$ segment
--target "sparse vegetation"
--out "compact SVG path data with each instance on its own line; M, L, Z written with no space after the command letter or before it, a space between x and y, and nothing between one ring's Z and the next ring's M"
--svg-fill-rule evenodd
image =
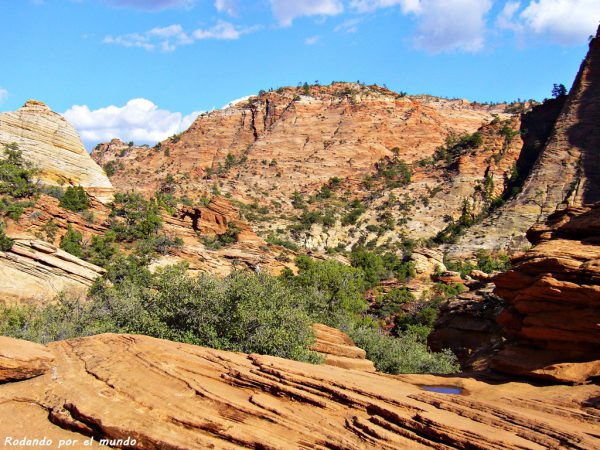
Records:
M60 206L67 209L77 212L80 212L88 210L91 204L90 200L83 187L79 186L69 186L60 200Z

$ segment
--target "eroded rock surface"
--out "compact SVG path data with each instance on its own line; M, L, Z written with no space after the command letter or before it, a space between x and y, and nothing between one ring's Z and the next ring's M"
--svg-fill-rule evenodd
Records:
M23 107L13 112L0 113L0 144L7 144L16 143L22 151L24 158L32 162L40 171L40 177L47 184L63 184L80 185L102 201L107 201L111 199L114 192L110 181L102 169L92 159L85 149L75 128L66 120L43 103L35 100L28 100Z
M345 333L337 329L321 324L313 324L313 330L316 338L315 343L311 346L311 350L318 352L324 357L324 363L328 365L349 369L364 370L364 371L375 372L375 366L370 360L366 359L366 352L362 349L357 347L351 338Z
M59 293L64 292L76 297L84 294L98 276L104 274L104 269L82 260L47 242L37 239L13 237L15 243L9 252L0 252L0 301L9 302L29 302L46 303L54 300Z
M52 371L31 380L0 385L0 433L8 436L22 435L37 436L67 433L114 439L135 438L134 448L186 449L209 448L263 448L424 449L428 448L519 449L568 448L586 450L600 446L597 402L598 386L560 386L536 387L521 383L492 385L466 378L428 376L424 375L390 376L323 365L313 365L266 356L231 353L140 336L101 335L93 337L49 344L48 349L55 357ZM423 390L420 385L441 385L463 388L463 395L448 395Z
M32 378L43 374L48 371L54 358L52 354L42 345L26 341L0 336L0 383L20 380Z
M520 193L481 224L471 228L451 250L456 255L472 253L476 248L518 248L526 243L523 237L527 229L538 221L542 221L558 207L569 205L578 205L600 201L600 192L598 148L600 148L600 27L597 34L590 44L590 49L582 64L559 115L552 133L545 147L526 180Z
M550 215L546 224L533 227L527 234L534 247L514 260L515 268L495 277L496 293L510 304L497 319L514 342L500 353L493 361L493 368L505 372L567 382L583 382L600 374L600 203L586 207L571 207Z

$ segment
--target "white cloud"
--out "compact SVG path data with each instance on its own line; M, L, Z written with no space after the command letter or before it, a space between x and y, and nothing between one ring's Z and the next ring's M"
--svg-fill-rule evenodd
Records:
M316 35L314 36L307 37L304 41L304 44L307 45L314 45L318 43L320 39L320 36Z
M226 21L219 20L213 27L206 29L198 29L193 32L193 37L198 40L210 39L231 40L235 40L239 39L241 35L251 33L257 31L260 27L256 26L250 27L238 27Z
M421 8L421 0L350 0L350 7L362 13L371 12L380 8L384 8L401 5L402 12L405 14L412 13L418 13Z
M0 88L0 104L8 98L8 92L6 89Z
M215 8L220 12L224 12L229 15L234 17L237 16L238 10L238 0L215 0Z
M189 9L193 7L196 1L197 0L103 0L107 3L114 6L119 7L136 9L148 11L157 11L174 8L182 8Z
M246 101L252 97L252 95L248 95L234 100L230 102L223 106L222 107L221 109L226 109L237 104L241 103Z
M146 50L150 50L159 49L163 51L173 51L178 45L187 45L193 43L193 39L182 29L181 25L176 24L164 27L157 27L143 33L132 33L114 37L112 36L106 36L103 41L104 43L121 45L125 47L135 47L142 48Z
M400 7L401 12L406 15L411 15L416 18L417 28L413 38L416 47L434 53L453 51L475 52L480 51L484 47L486 28L486 16L492 5L492 0L351 0L350 7L361 13L371 12L381 8Z
M291 0L270 0L273 14L281 26L290 26L295 18L306 16L333 16L342 13L344 9L343 4L341 0L305 0L301 1Z
M590 34L595 34L600 18L600 0L534 0L520 13L519 17L528 30L538 35L547 35L552 40L565 45L579 44L585 41Z
M358 25L363 22L363 18L355 18L353 19L349 19L336 26L334 29L335 32L339 32L354 33L358 31Z
M414 39L416 47L432 53L446 52L455 50L474 53L483 49L485 41L486 23L485 17L492 6L491 0L421 0L420 5L420 10L414 14L418 17L417 29Z
M137 98L128 101L125 106L119 107L113 105L91 111L87 105L74 105L63 114L78 130L85 144L89 148L100 142L105 142L117 137L124 141L153 144L187 129L201 112L194 112L185 116L181 113L160 109L152 102L143 98Z
M523 25L515 21L515 15L521 6L520 2L516 1L508 1L504 6L502 10L496 19L496 26L501 29L505 29L513 31L520 34L523 30Z
M180 24L176 24L164 27L157 27L142 33L133 33L117 36L107 36L103 39L103 43L120 45L126 47L133 47L142 48L149 51L157 49L168 52L173 51L179 46L192 44L196 40L212 39L229 40L239 39L241 35L257 31L261 27L237 27L228 22L222 21L218 21L213 27L206 29L198 29L189 34L184 31Z

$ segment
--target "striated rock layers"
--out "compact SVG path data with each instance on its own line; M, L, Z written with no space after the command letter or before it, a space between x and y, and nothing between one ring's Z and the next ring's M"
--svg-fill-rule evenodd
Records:
M590 49L582 64L546 145L526 180L520 193L512 200L483 222L469 230L452 250L455 255L471 253L478 248L497 248L518 247L525 243L523 237L527 229L537 221L542 221L559 206L578 205L600 201L600 160L597 155L600 144L600 28L597 35L590 43Z
M341 331L322 324L314 324L313 329L315 336L315 342L310 348L323 356L325 364L348 369L362 370L370 372L375 372L374 364L370 360L366 359L366 352L362 349L357 347L351 338L345 333Z
M40 169L40 178L47 184L80 185L103 202L112 199L113 189L110 181L104 172L91 158L85 149L74 127L60 115L51 111L45 104L34 100L29 100L23 107L13 112L0 113L0 144L7 144L16 143L23 152L23 156Z
M100 335L92 337L49 344L46 349L54 358L50 370L37 378L0 385L0 435L21 438L77 439L79 444L68 448L85 448L81 443L90 435L96 439L129 440L128 448L159 449L235 448L436 449L464 448L475 449L525 449L568 448L585 450L599 447L598 386L558 386L536 387L521 383L492 385L471 379L422 375L392 376L322 365L313 365L266 356L232 353L133 335ZM426 391L421 385L449 385L463 390L462 395L450 395ZM19 349L19 340L2 347Z
M495 277L496 293L507 301L509 305L497 318L511 339L511 343L491 361L495 370L513 374L531 376L556 381L583 382L591 378L600 376L600 204L584 207L570 207L550 215L547 224L533 227L528 233L528 239L535 245L531 250L514 259L515 268Z
M195 201L209 192L221 192L248 205L246 217L251 219L260 235L287 233L289 239L317 251L340 246L348 249L360 239L365 242L375 239L380 244L410 235L414 239L431 237L461 216L465 200L470 202L473 213L477 214L504 191L522 147L520 115L506 114L506 105L485 105L425 96L404 96L376 86L363 86L351 83L335 83L330 86L313 86L307 89L285 88L261 94L224 109L201 115L187 131L162 142L154 148L130 146L118 140L97 146L91 156L100 164L111 169L111 180L118 189L140 189L149 196L164 186L170 174L178 193ZM285 231L293 228L301 211L291 204L296 191L307 201L333 179L337 183L329 203L312 202L308 208L333 214L337 220L325 226L314 223L304 237ZM437 148L444 145L448 136L478 132L481 136L481 144L464 152L450 168L444 158L433 160ZM392 186L380 177L372 177L396 156L411 166L412 180L407 186ZM367 209L352 225L342 220L352 200L359 200ZM379 225L393 223L378 231Z
M103 269L80 259L44 241L33 239L14 237L14 244L11 250L7 252L0 252L0 301L7 302L25 302L34 301L44 303L54 300L61 291L76 296L85 293L97 277L105 273Z

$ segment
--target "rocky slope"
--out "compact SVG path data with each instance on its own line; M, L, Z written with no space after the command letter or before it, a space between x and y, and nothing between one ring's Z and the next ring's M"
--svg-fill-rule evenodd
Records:
M534 247L523 255L514 259L515 268L495 277L495 293L508 301L508 307L498 316L498 320L512 340L491 364L494 369L504 372L560 381L581 382L600 375L600 242L598 238L600 230L600 204L587 207L572 207L556 212L549 217L547 224L534 227L527 234Z
M518 247L525 243L523 236L526 230L537 221L542 221L559 206L572 205L595 202L600 200L600 182L597 175L600 168L598 149L600 145L600 28L595 38L591 40L589 52L583 62L561 110L552 133L544 149L534 165L519 194L481 224L468 231L451 251L454 255L467 254L478 248L497 248Z
M585 450L600 446L598 403L599 390L595 385L571 387L559 386L537 387L521 383L491 384L467 378L426 376L390 376L335 367L302 363L266 356L231 353L140 336L101 335L32 348L14 340L3 343L0 364L29 367L38 359L38 368L48 367L40 377L0 385L0 435L15 438L50 438L57 445L60 439L77 440L70 448L85 448L84 441L90 437L110 440L113 447L172 449L203 448L265 448L424 449L428 448L513 449L570 448ZM462 390L462 395L450 395L427 391L421 387L441 384ZM24 369L24 379L33 374Z
M101 268L80 259L44 241L25 237L13 237L14 244L11 250L6 252L0 252L0 302L24 302L45 303L54 299L62 292L74 298L83 296L97 277L101 276L105 271Z
M0 145L16 143L22 151L25 158L35 164L40 170L40 178L44 183L54 185L81 185L103 202L110 200L114 191L110 182L103 170L90 158L73 126L43 103L35 100L28 100L24 106L16 111L0 113Z
M111 180L118 189L138 188L150 195L163 187L169 174L174 178L178 194L195 200L212 192L224 193L246 204L256 206L246 214L260 234L284 235L311 249L349 247L356 242L376 240L380 243L398 241L404 236L428 238L445 228L449 220L459 219L466 199L476 214L504 191L522 147L520 116L505 113L506 105L493 106L424 96L404 96L376 86L363 86L350 83L335 83L330 86L314 86L306 88L284 88L256 96L227 108L200 116L185 133L164 141L154 148L130 146L117 140L97 146L92 155L99 164L110 168ZM289 231L298 221L299 210L292 206L293 192L298 192L308 203L308 209L334 215L335 223L315 224L299 237ZM464 150L452 164L432 160L435 151L446 143L448 137L474 133L479 131L483 140L473 148ZM413 173L411 184L399 186L386 182L378 173L395 164L395 157L406 162ZM354 224L343 223L342 217L348 213L351 200L358 200L367 208ZM333 194L328 201L312 198L326 185L332 186ZM382 209L388 215L391 219L382 218ZM387 220L386 228L378 227Z

